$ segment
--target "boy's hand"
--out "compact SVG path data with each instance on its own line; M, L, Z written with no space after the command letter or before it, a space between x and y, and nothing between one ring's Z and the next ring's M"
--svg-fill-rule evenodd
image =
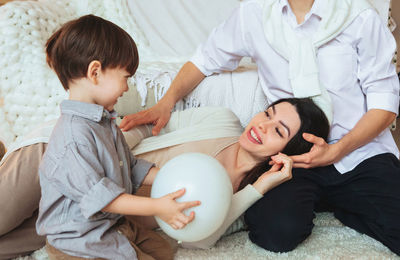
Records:
M171 116L171 110L168 106L162 105L164 104L160 102L152 107L146 110L141 111L137 113L128 115L123 118L119 126L122 131L127 131L136 126L146 124L153 124L154 126L152 130L152 135L157 135L161 130L168 122Z
M180 197L185 193L185 189L181 189L177 191L166 195L158 199L157 212L158 212L157 216L165 222L175 229L181 229L183 228L194 219L195 215L193 211L187 217L182 211L189 208L200 205L200 201L180 202L176 202L176 199Z
M291 158L285 154L279 153L279 154L271 157L271 163L273 163L271 169L263 174L253 183L253 187L262 194L264 194L268 191L275 187L292 178L292 168L293 162Z

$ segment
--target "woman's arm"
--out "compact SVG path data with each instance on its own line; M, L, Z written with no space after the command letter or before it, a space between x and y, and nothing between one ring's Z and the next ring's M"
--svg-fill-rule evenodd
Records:
M242 132L242 128L239 120L232 111L227 108L219 107L200 107L172 113L170 120L163 129L161 134L158 136L153 136L145 139L132 149L132 154L137 155L183 143L208 139L233 136L239 136Z
M220 228L210 236L200 241L194 242L183 242L182 246L186 248L199 248L206 249L212 247L221 237L235 220L253 204L263 196L250 184L244 188L233 195L232 199L231 206L227 214L227 216Z

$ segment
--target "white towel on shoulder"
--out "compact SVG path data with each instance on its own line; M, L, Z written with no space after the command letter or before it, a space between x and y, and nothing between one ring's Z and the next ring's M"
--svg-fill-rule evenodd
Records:
M263 21L265 36L272 47L276 51L289 62L289 76L294 96L297 97L311 97L314 101L325 113L328 118L329 122L332 122L333 112L330 98L328 92L321 81L320 83L316 54L318 48L333 39L339 34L363 11L372 7L367 0L325 0L325 11L318 30L312 38L301 38L297 37L293 30L283 17L278 0L259 0L263 8Z

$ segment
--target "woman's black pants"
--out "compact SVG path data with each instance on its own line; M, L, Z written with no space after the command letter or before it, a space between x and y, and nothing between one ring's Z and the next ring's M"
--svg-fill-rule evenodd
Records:
M300 243L310 235L313 227L314 212L322 209L332 211L335 217L340 220L343 224L371 237L381 242L398 255L400 255L400 161L392 154L388 153L374 156L361 163L351 171L341 175L333 165L311 169L302 169L298 168L293 170L293 178L270 191L245 212L245 220L249 228L249 238L256 244L268 250L276 252L286 252L292 250Z

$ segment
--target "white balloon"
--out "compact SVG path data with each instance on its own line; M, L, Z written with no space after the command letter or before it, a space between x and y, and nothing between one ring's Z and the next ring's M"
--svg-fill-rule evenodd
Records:
M155 217L157 222L164 232L171 237L179 241L188 242L193 242L201 240L211 235L220 227L227 215L231 202L233 191L231 182L225 169L217 160L210 156L199 153L185 153L174 158L167 162L159 171L153 183L151 193L151 198L158 198L182 188L186 189L185 195L177 199L178 202L191 201L201 201L201 205L185 210L184 214L189 215L190 211L195 211L195 219L184 228L176 230L159 218Z

